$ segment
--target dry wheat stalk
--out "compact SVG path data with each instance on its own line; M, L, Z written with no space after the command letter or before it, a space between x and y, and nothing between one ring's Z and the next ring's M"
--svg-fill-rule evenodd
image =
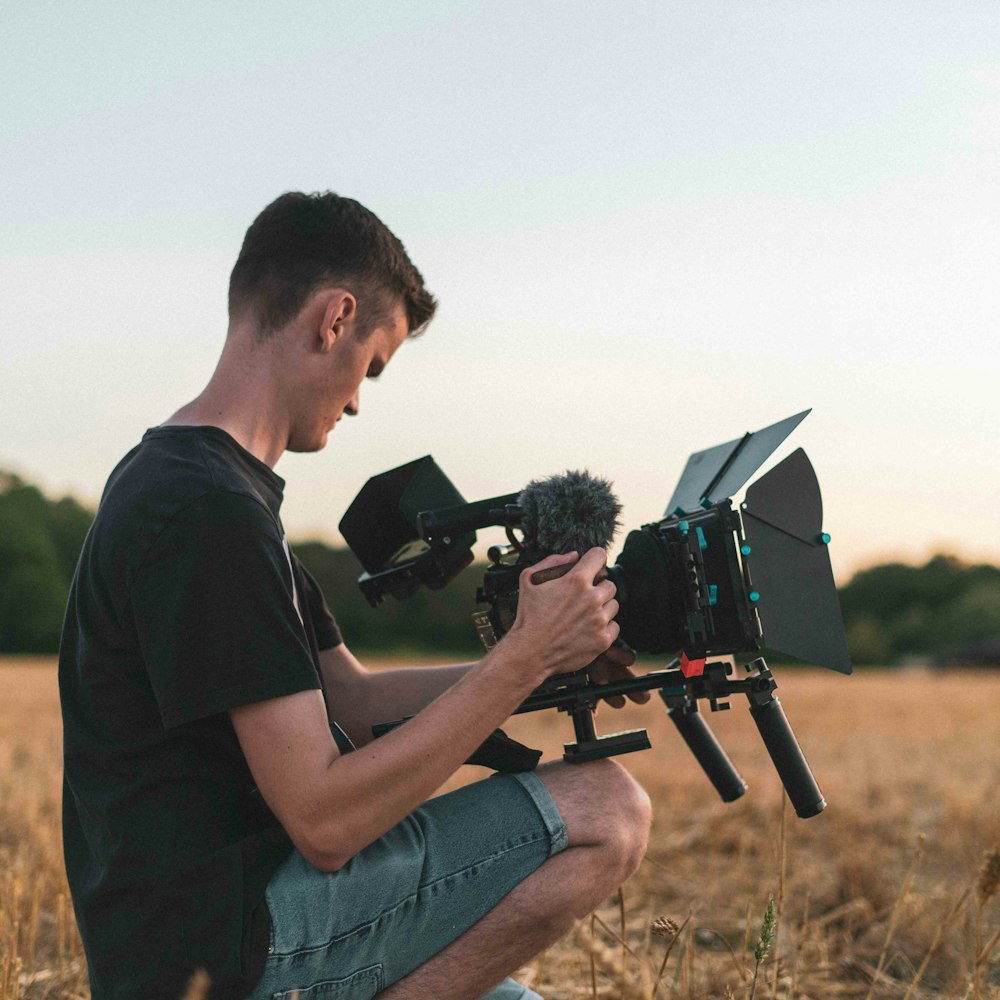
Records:
M806 894L802 921L797 931L795 945L793 951L793 960L788 1000L794 1000L796 991L799 962L806 939L806 929L809 923L809 916L810 898L807 890Z
M1000 929L998 929L977 956L977 961L985 964L989 957L1000 942Z
M591 976L592 996L593 1000L598 1000L596 961L592 952L589 955ZM596 912L591 914L590 931L591 942L595 942L597 917Z
M975 1000L982 1000L981 981L985 960L980 961L980 956L983 951L982 928L982 914L987 903L1000 889L1000 847L995 847L990 851L986 852L980 871L977 887L977 906L975 920L975 959L973 971L973 989Z
M694 976L694 963L697 928L696 921L692 918L688 928L686 940L679 961L683 968L683 975L687 1000L693 1000Z
M626 932L626 914L623 888L620 886L618 890L618 899L621 931L620 938L622 946L622 968L626 969L627 957ZM622 985L622 1000L626 1000L626 985L623 978Z
M643 960L622 938L619 933L609 926L596 912L593 916L596 921L612 940L622 945L623 954L622 963L626 962L626 956L630 955L635 959L637 963L642 964Z
M893 907L885 939L866 999L871 1000L874 991L884 969L889 949L897 928L903 905L909 894L909 889L918 864L922 856L927 836L920 832L917 836L917 847L903 880L901 888Z
M23 969L23 961L18 955L13 955L4 961L4 968L1 1000L19 1000L20 994L20 982Z
M29 967L34 968L35 964L39 917L41 898L39 882L36 878L33 885L25 946L27 962Z
M778 941L783 913L787 860L787 812L788 796L782 789L779 831L779 869L778 892L776 911L776 922L774 934L774 970L772 988L772 1000L776 1000L778 985L780 961L780 954L778 950Z
M657 936L666 938L668 942L665 953L654 982L650 1000L656 1000L663 974L672 951L680 935L691 919L692 915L690 912L682 924L678 925L674 920L667 918L658 918L652 922L650 930Z
M606 945L598 939L591 939L580 931L581 925L577 925L574 931L574 937L579 945L591 956L596 966L602 969L611 979L622 982L624 1000L647 1000L640 985L634 980L614 949Z
M944 936L957 919L971 892L971 887L967 887L959 897L949 913L938 927L931 945L902 1000L910 1000L920 982L933 955L939 946Z
M977 892L980 904L984 905L995 895L1000 891L1000 845L985 853L977 885Z

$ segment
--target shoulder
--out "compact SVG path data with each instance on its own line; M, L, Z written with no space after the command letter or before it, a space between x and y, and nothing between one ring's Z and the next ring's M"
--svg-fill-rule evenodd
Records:
M236 545L263 538L280 545L281 531L275 508L280 499L280 487L267 482L260 471L240 462L238 454L226 455L226 441L209 432L215 428L165 428L148 431L140 445L133 449L112 473L98 510L90 542L95 550L127 563L127 576L132 579L156 552L202 541L216 545Z
M149 551L162 556L165 550L175 547L202 544L213 548L240 547L262 543L276 546L283 551L283 536L279 524L264 504L247 492L222 488L210 488L176 508L151 541Z
M283 481L262 463L246 452L225 432L213 427L162 427L149 430L140 443L128 453L109 478L99 511L107 506L119 511L143 504L168 514L184 507L211 491L248 496L266 508L280 504Z

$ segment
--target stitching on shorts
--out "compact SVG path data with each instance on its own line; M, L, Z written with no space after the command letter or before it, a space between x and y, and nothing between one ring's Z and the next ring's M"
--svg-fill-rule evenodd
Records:
M358 970L350 975L336 980L321 980L307 987L300 987L288 990L280 990L271 993L272 1000L284 1000L284 998L293 998L308 994L312 997L332 995L337 996L342 994L344 990L366 982L373 984L375 988L374 996L383 991L384 987L384 970L381 963L377 963L371 966Z
M277 959L292 958L316 953L332 947L355 935L371 928L417 898L422 893L426 893L434 887L472 870L482 865L496 860L513 851L542 842L551 842L551 838L546 831L542 836L523 834L513 840L509 841L495 852L470 865L450 873L424 886L417 892L407 896L390 909L384 911L374 920L356 927L315 947L300 949L288 952L275 952L267 956L268 962Z

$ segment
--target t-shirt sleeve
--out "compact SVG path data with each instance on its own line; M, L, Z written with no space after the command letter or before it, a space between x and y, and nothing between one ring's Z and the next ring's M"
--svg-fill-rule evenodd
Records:
M276 522L259 502L240 493L210 492L173 517L146 557L131 586L132 607L140 646L165 729L247 704L321 687L293 599L291 572Z
M327 605L321 589L316 580L294 555L292 557L301 581L302 604L312 621L317 642L317 648L321 650L333 648L343 642L341 631Z

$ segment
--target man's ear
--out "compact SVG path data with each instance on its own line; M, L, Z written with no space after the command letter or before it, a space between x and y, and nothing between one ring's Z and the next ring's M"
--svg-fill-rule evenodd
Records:
M323 352L329 351L339 338L343 337L348 327L356 321L357 303L353 294L342 287L319 292L321 309L317 311L320 321L318 332L320 348Z

